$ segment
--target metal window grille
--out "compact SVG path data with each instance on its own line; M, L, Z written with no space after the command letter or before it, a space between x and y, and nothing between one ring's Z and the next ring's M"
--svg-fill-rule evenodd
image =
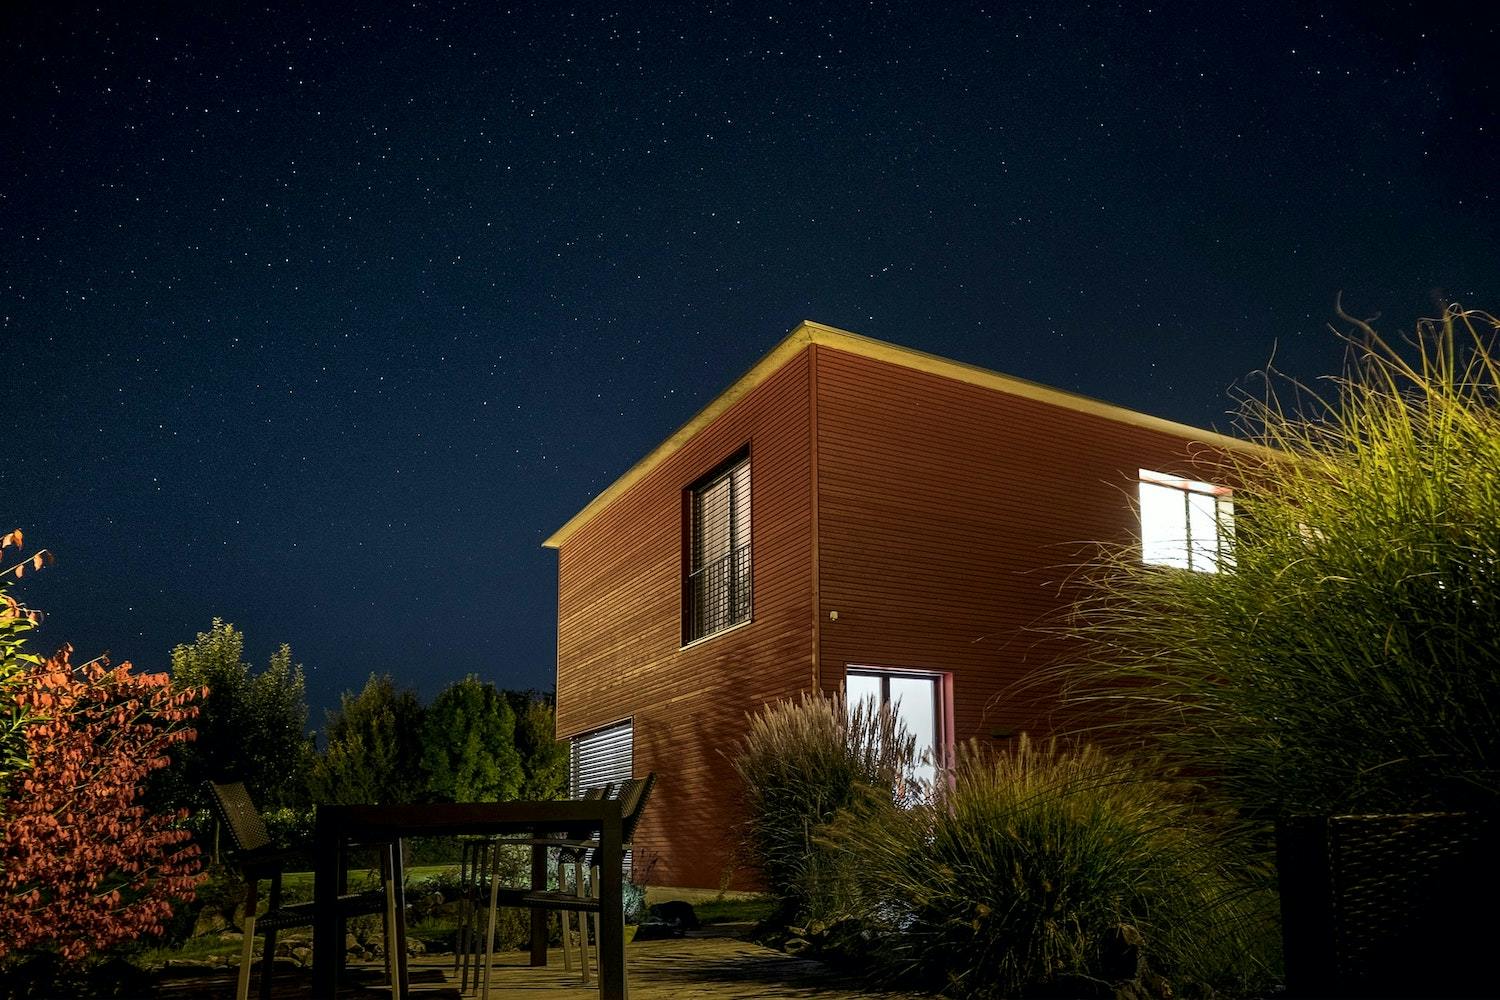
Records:
M750 466L747 458L690 492L690 564L685 586L685 642L691 642L751 619L753 573L750 542Z

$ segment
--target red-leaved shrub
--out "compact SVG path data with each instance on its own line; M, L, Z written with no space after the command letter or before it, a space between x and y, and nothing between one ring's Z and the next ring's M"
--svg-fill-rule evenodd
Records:
M163 928L175 900L190 900L199 881L200 853L174 815L149 814L140 802L148 775L167 764L169 748L195 737L187 724L198 712L199 689L172 693L167 674L134 674L128 662L112 668L102 659L73 667L70 646L49 659L28 665L14 691L25 717L25 752L30 765L13 777L3 807L4 827L0 847L0 958L28 950L49 949L70 961Z

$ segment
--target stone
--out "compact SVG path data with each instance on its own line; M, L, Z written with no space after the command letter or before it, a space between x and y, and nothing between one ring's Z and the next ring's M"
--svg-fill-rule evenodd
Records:
M806 938L800 937L791 937L783 944L783 949L787 954L795 956L804 953L811 947L811 943Z
M292 956L303 968L310 967L312 959L312 951L310 947L304 946L297 946L292 951Z
M230 927L229 922L222 911L213 906L206 906L198 913L192 933L193 937L204 936L222 931Z
M1145 969L1145 939L1137 928L1128 924L1118 924L1106 931L1100 943L1100 977L1113 982L1133 982L1138 980Z
M420 940L412 938L408 938L407 943L407 953L411 956L422 955L426 953L426 945Z
M683 930L698 930L702 926L692 905L682 900L670 900L651 905L648 911L649 919L675 924Z
M640 941L670 939L684 936L684 930L674 922L650 918L638 924L633 940Z

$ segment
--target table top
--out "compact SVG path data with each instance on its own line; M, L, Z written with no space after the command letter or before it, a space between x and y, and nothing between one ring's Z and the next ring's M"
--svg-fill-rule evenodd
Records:
M470 833L496 833L545 831L568 834L586 834L603 830L608 820L619 821L621 803L617 800L561 800L466 803L441 803L394 805L318 805L317 810L317 828L320 834L338 836L367 836L374 833L405 836L433 836Z

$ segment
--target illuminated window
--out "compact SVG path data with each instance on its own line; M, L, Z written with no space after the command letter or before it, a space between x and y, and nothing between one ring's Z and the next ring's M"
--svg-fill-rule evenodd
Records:
M750 463L747 455L713 474L688 491L688 548L684 586L684 643L703 638L750 620L752 603Z
M863 702L869 712L888 705L909 734L915 738L918 757L912 774L907 776L923 789L931 789L936 779L937 767L945 758L943 749L947 741L945 718L944 678L939 675L900 672L851 667L846 670L845 694L847 709L851 714Z
M1149 564L1164 565L1205 572L1215 572L1232 567L1233 517L1231 491L1227 488L1165 475L1142 469L1139 473L1139 499L1141 526L1142 560Z

